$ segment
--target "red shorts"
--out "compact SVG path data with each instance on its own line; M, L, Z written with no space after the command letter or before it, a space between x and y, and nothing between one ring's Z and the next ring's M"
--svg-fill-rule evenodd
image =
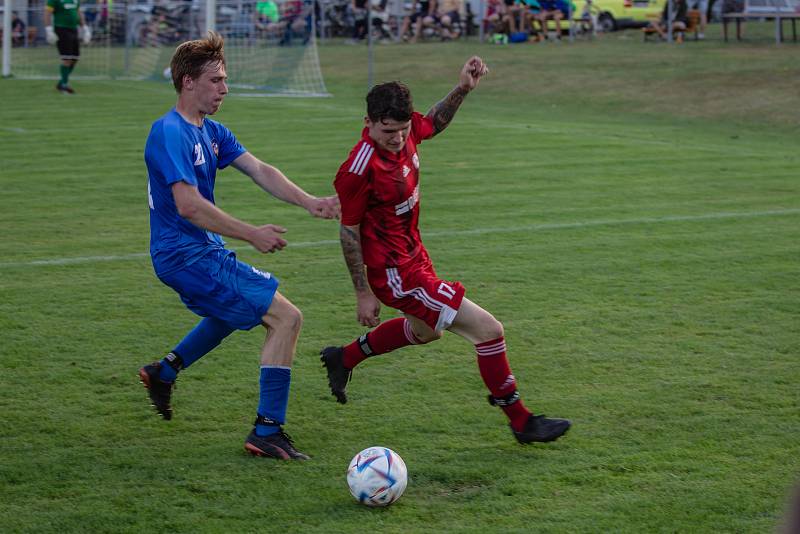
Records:
M418 257L411 262L400 267L380 269L381 268L367 268L368 281L375 296L385 305L422 320L435 331L446 330L452 323L460 306L466 290L459 281L446 281L437 277L430 259L424 248Z

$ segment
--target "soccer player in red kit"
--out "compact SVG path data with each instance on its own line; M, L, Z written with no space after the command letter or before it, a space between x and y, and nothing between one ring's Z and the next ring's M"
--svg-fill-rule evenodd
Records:
M353 368L367 358L410 345L424 344L441 338L446 329L474 343L480 373L489 391L489 402L503 409L516 439L521 443L553 441L570 428L570 421L532 414L522 402L506 354L503 325L488 312L465 297L465 289L460 282L443 280L437 276L420 236L418 227L420 194L418 144L437 135L447 127L467 94L476 87L488 70L480 57L471 57L462 68L457 86L425 115L415 112L408 87L398 81L374 86L367 96L367 116L361 138L339 169L334 182L341 205L340 237L344 256L356 292L358 321L363 325L375 328L344 347L325 347L320 355L327 372L331 392L341 404L347 402L346 387ZM403 312L404 316L379 322L380 302Z

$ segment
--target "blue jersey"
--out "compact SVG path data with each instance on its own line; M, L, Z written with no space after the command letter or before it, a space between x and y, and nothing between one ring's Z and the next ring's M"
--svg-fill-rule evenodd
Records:
M154 268L159 276L172 272L196 261L211 250L224 248L224 242L218 234L208 231L193 224L179 215L173 198L171 186L180 180L197 187L203 197L213 203L216 171L227 166L247 150L238 142L232 132L220 123L206 118L201 127L188 123L174 108L153 123L145 148L145 157L148 173L148 193L151 233L150 250Z

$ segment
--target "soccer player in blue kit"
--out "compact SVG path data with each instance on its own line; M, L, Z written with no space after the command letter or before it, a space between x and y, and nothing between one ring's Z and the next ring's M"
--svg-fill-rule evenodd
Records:
M290 437L283 431L286 415L291 377L291 367L302 322L302 314L291 302L277 291L278 281L270 274L237 260L235 253L225 248L221 236L244 240L263 253L279 251L288 243L280 236L286 229L270 224L255 226L236 219L214 205L215 172L230 165L248 176L263 190L281 200L304 208L313 216L330 219L340 216L337 196L318 198L310 195L292 182L277 169L252 156L225 126L206 117L217 112L228 90L222 37L210 31L206 38L183 43L177 48L171 61L172 80L178 94L176 106L153 124L145 148L151 228L151 258L157 277L177 292L186 306L203 318L165 358L140 368L139 375L157 412L166 420L172 418L171 395L177 374L213 349L234 330L248 330L260 324L268 331L261 353L260 395L254 428L245 440L245 449L255 455L286 459L309 459L306 455L296 450Z

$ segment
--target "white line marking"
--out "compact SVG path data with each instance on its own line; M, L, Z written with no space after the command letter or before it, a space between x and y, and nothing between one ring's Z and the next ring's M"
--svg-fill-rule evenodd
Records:
M423 232L423 238L431 238L474 235L513 233L517 232L538 231L583 228L599 226L632 225L696 221L793 215L800 214L800 208L785 209L753 212L723 212L698 215L651 217L633 219L603 220L564 223L536 224L511 227L479 228L463 230L430 232ZM47 266L57 266L77 264L132 260L149 257L149 253L132 253L123 255L90 256L78 257L47 259L0 263L0 269L9 268ZM314 248L339 244L339 240L322 240L293 243L289 243L289 248Z

